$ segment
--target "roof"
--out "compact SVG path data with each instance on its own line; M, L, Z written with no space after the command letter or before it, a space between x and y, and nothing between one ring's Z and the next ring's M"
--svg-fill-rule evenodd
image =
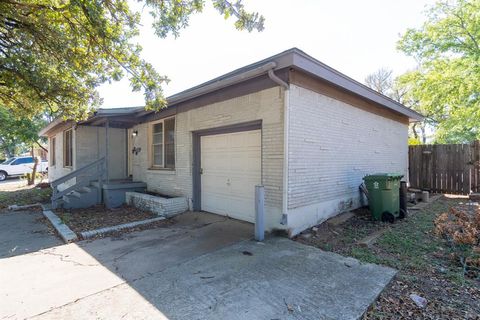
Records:
M297 48L292 48L283 52L235 70L196 86L171 96L167 98L168 105L191 99L194 92L198 92L203 88L207 88L215 84L219 85L223 82L254 70L273 62L275 66L272 70L278 70L286 68L293 68L303 71L337 86L345 90L377 103L391 110L401 114L415 121L421 121L424 117L415 111L353 79L321 62Z
M135 119L135 114L139 112L144 110L144 106L138 106L136 107L108 108L99 108L86 120L77 122L80 124L92 124L97 122L101 122L103 123L106 118L111 118L130 117L130 120ZM69 121L62 118L57 118L39 131L39 136L45 136L53 129L60 125L64 124Z
M177 104L254 78L265 74L270 70L278 70L289 68L305 72L315 77L332 84L346 91L378 104L413 121L421 121L424 117L415 111L406 107L400 103L389 98L319 61L297 48L292 48L285 51L235 70L213 79L173 95L167 98L167 106L171 107ZM147 111L141 106L137 107L98 109L88 120L80 122L82 124L92 124L99 123L107 118L115 118L124 120L132 123L135 117L140 117L156 111ZM64 121L57 119L41 130L40 135L45 135L56 126Z

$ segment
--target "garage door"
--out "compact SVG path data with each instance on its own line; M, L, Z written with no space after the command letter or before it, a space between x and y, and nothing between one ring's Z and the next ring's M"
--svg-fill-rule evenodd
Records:
M201 137L201 165L202 169L201 182L201 204L202 210L246 221L254 222L255 212L255 185L261 184L261 130L255 130L235 133L221 134Z

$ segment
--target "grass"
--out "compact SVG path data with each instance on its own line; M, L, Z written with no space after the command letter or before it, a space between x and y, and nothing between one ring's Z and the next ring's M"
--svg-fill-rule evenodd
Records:
M42 189L31 186L24 186L22 187L17 187L14 189L4 190L0 190L0 209L4 209L11 205L24 205L36 203L46 203L50 201L51 193L51 189L49 188Z
M436 236L433 231L434 227L434 220L441 212L445 212L453 203L449 201L439 201L432 204L427 210L423 210L413 214L407 219L396 223L378 239L374 247L368 250L373 254L379 256L387 256L391 259L383 259L385 264L392 267L402 269L416 269L424 271L430 268L437 262L435 257L439 252L443 255L448 254L451 248L447 246L443 239ZM359 259L363 261L361 257Z
M434 221L438 215L449 210L450 206L456 206L465 199L452 199L442 198L422 210L414 211L404 220L397 221L393 225L371 221L367 213L359 212L352 218L340 225L336 226L325 223L319 226L317 232L313 232L311 237L298 237L299 241L347 256L351 256L362 262L380 264L394 268L400 271L364 316L365 319L417 318L422 319L464 319L477 318L480 314L480 280L466 277L462 266L452 257L455 249L434 233ZM422 309L416 306L408 296L413 293L423 296L429 301L426 308ZM368 247L360 243L362 239L379 230L383 231L374 244Z

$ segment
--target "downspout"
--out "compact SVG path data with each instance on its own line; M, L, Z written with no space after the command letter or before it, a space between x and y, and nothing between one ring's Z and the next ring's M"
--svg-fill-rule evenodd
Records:
M287 90L289 89L289 85L275 74L273 70L273 68L272 68L268 70L268 74L269 78L280 86Z
M288 159L289 159L288 155L289 121L289 85L275 74L273 68L268 71L268 75L270 79L276 83L284 89L284 123L283 127L284 131L284 135L283 139L284 144L283 148L284 152L283 165L283 183L282 206L282 216L281 225L287 225L288 209Z

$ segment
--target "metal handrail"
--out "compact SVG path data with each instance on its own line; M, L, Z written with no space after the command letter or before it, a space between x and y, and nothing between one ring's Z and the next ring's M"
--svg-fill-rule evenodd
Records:
M53 204L59 199L70 192L88 186L91 181L83 179L80 181L77 180L75 184L59 192L57 188L60 184L64 183L74 178L78 178L81 174L87 171L92 168L98 168L88 176L94 176L98 178L100 185L100 189L99 194L101 194L101 190L103 182L103 178L105 171L104 162L105 164L105 157L102 157L83 167L73 171L70 173L62 177L51 182L50 184L53 190L51 199Z
M80 174L95 166L104 162L105 158L106 157L102 157L87 165L83 167L73 171L70 173L51 182L50 183L51 187L53 188L71 179L76 177Z

